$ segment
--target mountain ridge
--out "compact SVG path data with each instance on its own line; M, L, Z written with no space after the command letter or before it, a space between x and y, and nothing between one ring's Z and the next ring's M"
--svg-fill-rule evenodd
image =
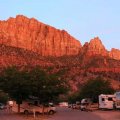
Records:
M19 15L15 18L11 18L6 21L0 21L0 69L3 69L5 67L12 66L16 66L20 68L31 69L32 67L39 66L43 69L45 69L48 73L52 73L57 74L68 80L74 92L78 87L83 85L86 81L90 79L100 75L116 84L115 85L116 89L118 89L120 85L119 79L120 77L120 50L114 48L109 51L106 49L99 37L96 37L87 42L82 46L80 42L69 34L64 30L59 30L55 28L40 22L33 18L30 19L24 16L20 15Z
M60 30L50 26L37 21L36 19L32 18L30 19L22 15L19 15L15 17L17 18L10 18L6 21L0 21L0 33L1 31L0 38L0 42L1 44L5 44L9 46L17 47L22 48L36 52L43 56L56 56L71 55L78 54L81 47L81 43L69 34L64 30Z
M74 55L81 54L80 51L84 52L83 51L85 46L87 47L88 46L86 55L89 56L93 56L99 54L103 56L108 56L114 59L120 60L120 50L118 49L113 48L109 51L106 49L99 37L96 37L90 40L90 42L86 42L89 44L87 46L85 45L86 43L82 46L80 41L79 41L73 37L68 33L64 30L60 30L55 28L51 26L38 21L34 18L28 18L25 16L21 15L17 15L15 19L11 17L5 21L5 20L0 21L0 44L4 44L10 46L17 47L29 50L31 50L34 52L36 52L43 56L55 56L57 57L67 55Z

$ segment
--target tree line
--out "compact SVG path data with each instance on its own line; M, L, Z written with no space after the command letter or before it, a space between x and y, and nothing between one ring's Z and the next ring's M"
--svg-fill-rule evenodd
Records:
M90 98L92 102L97 103L98 101L98 96L101 94L113 94L115 91L113 87L112 86L110 81L100 76L99 76L95 78L92 78L87 81L86 82L82 87L81 85L77 92L69 96L69 98L68 98L70 103L74 103L75 101L79 101L83 99L84 98Z
M47 72L46 72L39 67L36 67L30 70L20 70L16 67L12 66L14 67L9 67L4 69L1 73L0 78L0 89L9 95L11 99L15 100L17 102L18 106L18 112L20 109L20 105L22 102L22 101L27 99L31 96L37 97L42 105L48 102L57 100L57 99L61 93L62 94L66 93L69 87L64 79L61 80L59 76L57 76L54 74L47 74Z
M43 104L53 101L51 102L57 102L60 95L64 95L68 97L66 100L72 103L76 101L80 101L83 98L90 98L93 102L97 102L98 100L98 96L101 94L109 94L114 93L114 89L111 86L111 85L110 81L106 80L100 76L93 78L89 80L81 87L82 86L79 87L77 92L72 94L68 95L70 89L68 81L67 81L57 74L49 74L45 71L39 67L36 67L30 70L21 70L14 66L10 67L8 67L2 70L0 76L0 102L3 102L8 99L4 96L10 96L8 97L16 101L18 105L18 112L20 108L20 104L23 103L21 102L27 99L31 96L37 97L42 105Z

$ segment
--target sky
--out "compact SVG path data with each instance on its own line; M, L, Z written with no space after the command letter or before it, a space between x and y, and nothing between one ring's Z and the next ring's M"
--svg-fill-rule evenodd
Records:
M116 48L120 49L120 0L0 0L0 20L6 20L10 17L14 17L19 14L24 15L30 18L33 17L42 22L46 24L50 25L59 29L63 29L65 30L77 39L83 44L93 38L98 36L102 41L106 48L109 50L112 48Z

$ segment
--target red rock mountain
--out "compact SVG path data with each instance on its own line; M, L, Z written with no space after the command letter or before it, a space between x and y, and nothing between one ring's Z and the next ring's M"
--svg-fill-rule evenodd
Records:
M71 55L84 54L85 58L87 56L94 56L96 55L107 56L114 59L120 60L120 50L116 49L113 48L111 51L107 51L106 49L99 38L100 37L96 37L93 39L91 39L89 43L85 43L82 48L80 41L77 40L66 32L65 30L60 30L45 24L40 22L33 18L30 18L30 19L22 15L17 15L16 18L9 18L8 20L4 21L0 21L0 44L5 44L3 45L10 46L20 48L22 48L26 50L31 50L29 51L35 52L41 55L42 56L53 56L55 57L67 55Z
M22 15L19 15L15 17L17 18L10 18L6 21L0 21L0 44L5 44L5 45L14 47L23 48L31 51L36 52L43 56L57 56L70 55L74 55L78 54L81 47L81 46L80 42L68 34L66 31L62 30L62 31L50 26L37 21L36 19L32 18L30 19Z
M100 75L107 79L112 81L116 86L116 88L119 88L120 84L120 50L114 48L110 51L106 50L99 37L96 37L89 41L91 42L86 42L82 47L80 42L63 30L62 31L50 26L37 21L36 19L32 18L30 19L24 16L20 15L19 15L15 18L10 18L6 21L0 21L0 70L5 67L14 65L21 68L22 67L29 68L36 66L36 65L41 67L50 73L56 73L67 79L75 91L78 87L83 85L86 81L92 78L96 77ZM53 57L48 57L51 56Z

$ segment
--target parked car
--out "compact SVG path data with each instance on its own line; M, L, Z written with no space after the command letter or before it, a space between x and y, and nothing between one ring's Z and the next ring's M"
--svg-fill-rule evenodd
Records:
M1 110L6 108L6 106L2 103L0 103L0 108Z
M56 111L56 107L53 105L48 105L50 104L46 105L43 105L45 106L41 105L35 106L36 105L29 104L29 106L25 108L24 109L24 114L27 114L35 112L36 113L42 113L40 114L44 113L48 113L50 115L54 114Z
M68 104L68 108L72 108L72 104Z
M59 105L61 107L68 107L68 102L60 102Z
M76 104L72 104L72 109L76 109Z
M71 108L74 109L80 109L80 102L78 101L75 102L77 103L71 104Z
M89 98L85 98L81 100L81 104L80 107L81 111L86 111L90 110L90 106L92 102L91 101Z
M44 106L40 104L35 101L30 102L24 101L23 102L20 106L20 112L26 114L32 113L36 112L34 113L39 113L44 114L42 113L47 113L51 115L55 113L56 111L56 107L52 104L48 104L44 105ZM14 103L12 107L12 111L14 112L18 112L18 106L14 100Z

